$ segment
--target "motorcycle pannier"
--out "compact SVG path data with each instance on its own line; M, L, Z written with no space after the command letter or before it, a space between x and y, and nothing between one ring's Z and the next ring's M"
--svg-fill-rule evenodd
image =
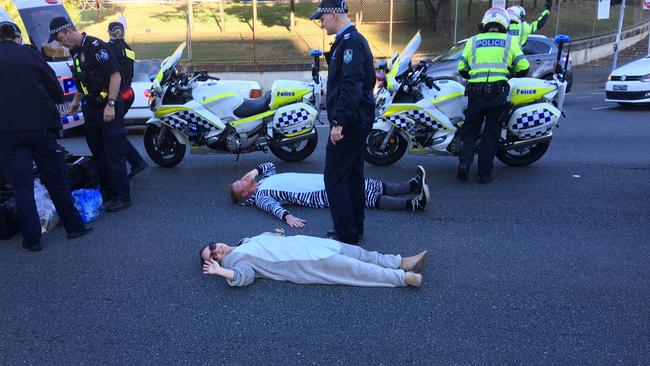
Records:
M287 137L297 136L308 132L312 130L317 113L314 108L305 103L298 103L279 108L274 117L273 124L274 130Z
M516 136L522 139L528 139L545 135L553 129L561 114L559 110L548 103L537 103L517 108L512 115L508 123L508 130Z

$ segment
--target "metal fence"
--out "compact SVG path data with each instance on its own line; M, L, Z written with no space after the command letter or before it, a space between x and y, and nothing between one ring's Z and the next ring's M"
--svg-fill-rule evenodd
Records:
M308 53L310 49L328 49L333 37L326 35L317 22L307 20L317 7L317 0L237 1L215 0L135 0L63 0L78 28L95 36L106 37L107 23L120 19L126 23L127 39L140 58L163 58L169 55L181 41L188 41L188 51L186 57L194 61L203 61L235 63L304 63L309 61ZM366 37L376 58L389 57L393 52L400 51L419 29L422 33L423 42L418 52L424 54L434 54L477 32L477 25L491 2L480 0L347 0L350 18ZM579 38L616 30L620 6L612 7L609 20L596 20L596 2L592 0L554 0L551 16L539 33L549 36L564 33ZM625 26L637 24L650 18L650 11L642 11L642 0L630 0L625 11ZM527 11L526 21L533 21L543 9L544 0L509 0L506 5L521 4ZM4 5L11 2L0 0Z

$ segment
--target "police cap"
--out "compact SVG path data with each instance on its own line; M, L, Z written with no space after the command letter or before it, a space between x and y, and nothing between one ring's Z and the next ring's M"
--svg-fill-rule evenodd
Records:
M321 0L321 1L315 14L314 14L308 19L313 20L319 19L323 14L330 13L348 13L348 9L347 5L344 0Z
M52 19L49 25L50 35L48 39L48 43L52 42L56 39L56 35L60 32L66 29L70 28L75 29L72 23L67 17L59 16L61 17L56 17Z
M19 28L15 23L8 21L3 21L1 22L0 23L0 35L3 39L12 38L16 38L21 37L21 32Z

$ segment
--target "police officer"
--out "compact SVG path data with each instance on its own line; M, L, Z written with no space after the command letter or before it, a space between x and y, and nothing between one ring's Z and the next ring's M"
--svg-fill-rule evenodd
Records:
M325 186L335 230L328 232L328 236L347 243L357 243L364 232L364 166L363 157L367 136L374 120L375 106L373 94L375 75L372 54L366 40L351 23L347 15L348 9L344 0L322 0L315 14L310 17L311 20L320 19L321 25L328 35L337 34L330 50L325 56L329 66L328 74L326 107L330 124L330 136L326 149L326 159L324 173Z
M133 103L135 98L134 92L131 86L134 72L135 53L124 40L124 27L122 23L118 22L111 22L108 26L108 31L110 39L109 44L112 48L115 55L120 63L121 71L121 76L120 97L124 103L124 114L125 116ZM127 140L127 145L126 160L131 166L131 170L128 176L130 179L148 167L148 165L131 143Z
M525 14L525 10L521 5L516 5L508 8L507 11L509 15L510 24L508 28L508 32L513 38L517 38L517 42L522 50L530 35L531 34L536 32L543 27L548 19L552 5L551 0L547 0L545 4L545 8L539 16L534 22L530 23L523 21Z
M115 213L132 205L130 189L126 170L126 160L127 140L123 117L123 103L118 96L121 80L119 63L110 46L98 39L79 32L75 29L70 20L64 17L56 17L50 23L50 42L56 40L64 46L70 48L73 58L73 72L78 91L71 104L69 114L76 113L81 101L85 123L84 127L87 143L97 163L98 175L104 198L109 203L107 210Z
M23 235L23 248L32 251L41 251L41 226L34 199L33 170L33 161L35 162L41 178L48 191L69 238L73 239L89 233L93 228L84 225L77 210L73 205L67 175L66 164L63 151L56 142L55 132L62 128L60 117L54 102L63 102L64 95L54 72L45 61L33 48L21 45L21 32L13 22L0 22L0 101L0 162L8 182L12 185Z
M457 174L458 180L467 181L469 168L472 162L481 126L485 120L485 125L479 151L479 161L478 165L479 183L488 183L492 180L493 159L496 153L498 141L501 131L501 119L506 109L506 100L509 89L508 79L511 75L518 76L526 76L530 63L525 59L519 46L507 32L508 22L508 14L504 8L492 8L487 10L480 25L482 33L473 37L467 41L458 66L459 73L468 80L465 93L468 97L468 107L466 113L466 118L461 130L462 146Z

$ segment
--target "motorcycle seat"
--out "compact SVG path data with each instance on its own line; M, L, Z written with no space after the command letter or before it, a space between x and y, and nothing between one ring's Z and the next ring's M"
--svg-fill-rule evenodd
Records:
M267 91L264 96L259 98L251 99L246 98L242 104L233 111L234 115L240 118L250 117L270 110L269 106L271 99L271 92Z

